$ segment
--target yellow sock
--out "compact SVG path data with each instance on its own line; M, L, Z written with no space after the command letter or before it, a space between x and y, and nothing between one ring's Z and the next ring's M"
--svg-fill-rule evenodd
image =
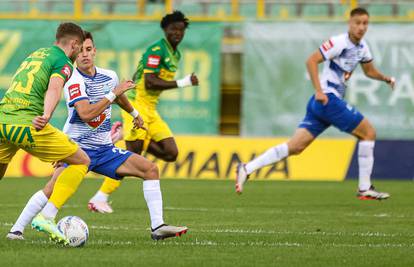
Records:
M99 190L104 193L108 195L109 195L112 193L120 186L121 182L120 180L116 180L111 178L105 177L104 181L102 185Z
M86 165L69 165L58 177L54 186L52 194L49 201L54 204L56 208L60 209L66 202L74 193L77 189L87 172L88 168Z

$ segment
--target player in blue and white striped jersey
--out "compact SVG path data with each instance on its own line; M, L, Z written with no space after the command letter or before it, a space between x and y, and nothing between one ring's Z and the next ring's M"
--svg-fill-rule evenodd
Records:
M293 136L289 141L271 148L253 160L245 164L240 164L237 169L236 192L241 193L249 174L264 166L277 162L291 155L298 155L311 144L315 138L331 125L358 138L359 185L357 196L361 199L387 199L390 195L384 192L377 192L371 183L371 175L374 159L373 151L375 142L376 134L375 130L368 120L358 111L343 99L346 88L346 82L351 76L355 68L360 64L366 76L370 78L386 82L393 88L396 79L384 75L376 69L372 62L373 59L368 46L363 37L368 29L369 15L364 8L356 8L351 11L350 15L348 32L331 38L309 57L307 61L307 68L311 78L315 93L308 102L306 115ZM325 62L321 79L318 73L318 64Z
M82 50L76 61L78 67L64 88L69 115L64 128L64 132L81 146L90 158L89 171L104 175L114 179L121 179L125 176L138 177L144 179L143 186L144 196L149 210L151 222L151 237L157 240L181 235L187 231L187 227L178 227L164 224L163 216L162 197L160 189L159 172L156 164L137 154L115 147L111 139L111 103L115 101L120 107L132 115L135 127L142 127L143 120L129 102L123 93L136 85L131 80L119 84L117 76L113 71L95 67L94 62L96 50L91 33L86 32ZM24 228L30 221L46 204L52 192L56 178L66 166L58 166L52 178L43 190L38 191L29 201L18 219L6 237L10 239L23 239Z

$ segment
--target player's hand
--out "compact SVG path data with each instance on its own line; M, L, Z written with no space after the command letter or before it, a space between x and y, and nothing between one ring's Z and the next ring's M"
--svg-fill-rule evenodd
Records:
M140 128L146 131L147 131L147 129L144 125L144 121L140 115L138 115L138 116L134 118L133 122L134 126L134 128L138 129Z
M329 100L326 94L320 91L319 91L315 93L315 100L320 102L324 105L326 105L327 104Z
M193 86L198 86L199 83L198 78L193 72L190 77L191 82Z
M37 116L32 120L32 124L36 131L42 130L47 124L49 122L49 118L47 116L43 115L41 116Z
M135 88L136 85L135 84L132 80L127 80L129 81L124 81L119 84L113 91L113 92L116 96L120 96L121 95L125 92L133 88Z
M396 80L395 79L394 77L385 77L384 81L390 86L392 90L394 89Z

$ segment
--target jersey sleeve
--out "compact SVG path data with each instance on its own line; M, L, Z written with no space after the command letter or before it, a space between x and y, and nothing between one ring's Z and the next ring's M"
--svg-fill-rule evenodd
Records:
M153 46L148 49L144 54L142 64L143 62L143 72L146 73L156 73L160 72L160 66L163 59L163 52L161 47L159 46Z
M342 37L340 36L336 36L332 37L323 43L319 48L320 51L324 59L325 60L329 60L337 56L339 56L345 47L345 43Z
M66 60L61 59L57 59L53 64L52 68L51 77L59 77L63 79L65 83L69 80L72 75L73 70L73 66Z
M362 58L360 62L363 63L368 63L372 61L373 59L373 57L370 50L369 46L364 41L363 46L363 54Z
M85 85L84 81L83 80L81 76L79 75L74 74L65 85L64 88L64 93L67 105L70 107L73 107L75 103L81 100L89 99L88 95L86 94Z
M117 72L113 72L112 74L114 82L114 88L113 89L115 89L115 87L119 85L119 79L117 74L115 73Z

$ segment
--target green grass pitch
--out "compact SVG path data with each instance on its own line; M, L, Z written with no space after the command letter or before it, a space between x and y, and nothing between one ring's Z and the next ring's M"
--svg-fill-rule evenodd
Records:
M384 201L360 201L355 196L356 182L277 182L261 181L248 183L243 194L239 196L234 194L234 181L179 180L163 180L161 184L164 198L164 216L167 223L188 225L190 231L182 237L157 242L150 239L149 218L143 197L141 180L127 179L112 198L115 213L108 215L89 213L86 208L88 199L96 192L102 180L88 179L84 181L79 190L57 216L78 215L86 221L90 230L90 237L86 246L82 248L63 248L49 242L45 234L26 228L25 241L8 241L5 236L29 197L46 183L46 179L29 179L5 178L0 183L0 266L200 266L414 266L414 198L412 182L390 181L375 183L378 188L391 193L391 199Z

